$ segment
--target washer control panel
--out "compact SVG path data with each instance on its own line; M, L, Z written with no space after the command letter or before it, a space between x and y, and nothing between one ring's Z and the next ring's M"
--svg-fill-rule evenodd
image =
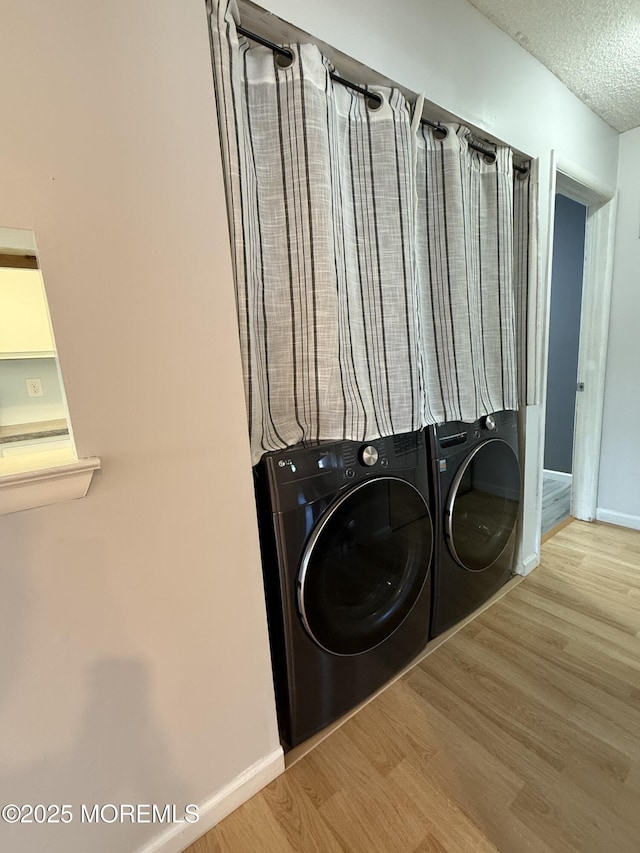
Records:
M256 475L259 481L264 475L268 479L273 512L282 512L299 508L337 493L345 486L396 472L427 471L425 435L423 431L358 441L351 440L311 442L268 453L257 467Z
M346 442L341 445L342 459L345 469L345 476L349 479L355 478L356 474L361 475L374 474L376 469L380 467L386 468L389 464L387 453L386 439L377 439L374 444L373 441L359 445L354 442Z

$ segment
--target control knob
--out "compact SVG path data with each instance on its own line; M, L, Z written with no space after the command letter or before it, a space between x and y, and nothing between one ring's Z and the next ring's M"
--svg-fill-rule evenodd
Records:
M495 418L491 415L487 415L484 420L484 426L487 430L492 431L496 429L496 425Z
M360 449L359 455L361 463L366 466L371 467L377 463L379 456L377 448L372 445L367 445Z

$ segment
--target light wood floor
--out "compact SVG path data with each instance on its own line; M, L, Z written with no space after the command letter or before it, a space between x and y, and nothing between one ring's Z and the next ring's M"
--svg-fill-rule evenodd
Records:
M284 774L188 849L190 853L441 853L500 850L506 853L573 851L579 853L640 852L640 533L597 523L589 524L575 521L543 545L543 563L538 569L419 664Z

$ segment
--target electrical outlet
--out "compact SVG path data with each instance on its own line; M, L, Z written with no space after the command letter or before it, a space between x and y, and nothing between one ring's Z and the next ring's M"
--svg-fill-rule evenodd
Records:
M26 382L28 394L29 397L38 397L43 396L43 393L41 381L39 378L28 378Z

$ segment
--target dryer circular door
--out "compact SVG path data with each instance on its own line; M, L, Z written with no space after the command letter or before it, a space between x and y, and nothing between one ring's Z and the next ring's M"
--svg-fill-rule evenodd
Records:
M520 470L516 454L509 444L500 438L486 441L475 448L464 461L453 480L445 512L445 533L449 549L453 557L462 567L472 571L482 571L495 563L508 545L517 522L520 503Z
M304 550L298 581L298 604L303 623L309 635L322 649L337 655L356 655L372 649L390 637L406 618L420 597L429 573L433 542L433 530L428 506L419 491L406 481L391 477L380 477L368 480L356 486L331 505L314 530ZM426 611L422 618L429 619Z

